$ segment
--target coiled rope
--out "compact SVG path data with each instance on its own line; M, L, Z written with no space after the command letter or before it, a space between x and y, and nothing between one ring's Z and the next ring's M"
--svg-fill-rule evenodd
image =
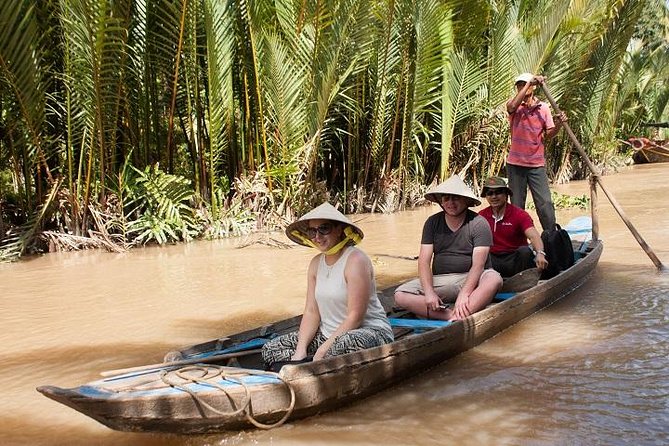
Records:
M291 385L277 373L266 371L258 371L250 369L242 369L213 365L195 365L173 370L162 370L160 377L165 384L188 393L202 406L221 416L232 417L243 413L248 421L255 426L262 429L269 429L280 426L287 420L294 410L296 398L295 392ZM243 382L243 378L251 375L275 377L287 387L290 393L290 404L282 418L274 423L268 424L262 423L256 419L253 413L251 392L247 384ZM234 410L229 412L221 411L203 400L202 396L187 387L189 383L208 385L220 390L225 394ZM225 387L217 382L221 379L241 385L245 393L245 398L239 408L235 409L235 401ZM192 376L198 373L202 376Z

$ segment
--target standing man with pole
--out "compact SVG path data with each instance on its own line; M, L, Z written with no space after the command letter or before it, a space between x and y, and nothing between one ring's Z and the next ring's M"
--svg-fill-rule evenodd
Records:
M536 86L544 83L544 77L527 73L523 73L517 77L515 83L516 95L508 101L506 105L509 116L511 139L511 145L506 164L509 187L512 192L512 204L524 210L528 186L529 186L539 219L543 229L547 230L554 229L556 222L555 211L553 206L545 164L545 148L544 141L549 139L556 135L566 118L562 112L557 115L559 125L555 126L548 104L537 99L534 94Z
M609 200L612 205L628 228L639 244L653 262L659 271L666 272L667 268L662 263L652 249L646 242L627 217L622 208L618 202L605 186L601 178L601 174L591 161L574 133L564 119L564 124L565 130L574 147L580 155L592 174L591 181L592 203L596 203L596 185L598 184ZM559 116L564 114L560 110L547 85L542 81L541 86L549 102ZM593 228L593 239L598 240L598 232L597 216L595 211L595 207L592 208Z

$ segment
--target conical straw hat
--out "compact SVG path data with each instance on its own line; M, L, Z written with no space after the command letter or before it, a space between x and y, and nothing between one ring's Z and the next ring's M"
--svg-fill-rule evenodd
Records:
M305 231L308 226L308 221L311 220L321 219L335 221L350 226L353 231L362 239L364 235L361 229L355 225L344 215L327 202L325 202L307 213L291 224L286 229L286 234L290 239L296 243L304 246L308 246L303 239L308 239ZM292 233L298 231L303 238L302 240L294 234Z
M453 174L449 179L428 191L425 195L425 198L438 204L439 204L439 195L448 194L462 196L471 199L472 204L468 206L477 206L481 204L481 202L472 191L457 174Z

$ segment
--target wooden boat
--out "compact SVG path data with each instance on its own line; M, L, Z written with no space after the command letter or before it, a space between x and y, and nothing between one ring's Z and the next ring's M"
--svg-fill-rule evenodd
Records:
M630 138L628 140L634 151L632 158L635 164L658 163L665 162L669 162L669 141L663 140L651 140L647 138Z
M257 347L273 336L297 329L300 320L299 316L225 338L217 339L182 350L183 360L119 371L103 379L70 389L46 386L36 389L46 396L75 409L113 429L125 431L144 431L194 434L232 430L254 426L263 428L278 425L289 419L296 419L327 411L370 395L429 368L473 347L512 325L569 294L585 282L595 269L603 249L601 240L574 242L577 261L573 266L548 280L539 282L536 270L528 270L526 277L534 276L534 286L523 291L500 293L494 304L462 321L452 322L418 319L409 314L391 311L390 315L396 339L393 343L319 361L284 366L278 373L264 371ZM381 296L385 307L390 310L393 290L388 290Z

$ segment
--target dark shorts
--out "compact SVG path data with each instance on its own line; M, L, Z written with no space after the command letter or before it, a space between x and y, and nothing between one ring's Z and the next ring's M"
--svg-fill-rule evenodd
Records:
M503 277L511 277L520 272L535 267L534 254L528 246L518 248L515 252L500 254L490 254L490 258L494 269L498 271Z

